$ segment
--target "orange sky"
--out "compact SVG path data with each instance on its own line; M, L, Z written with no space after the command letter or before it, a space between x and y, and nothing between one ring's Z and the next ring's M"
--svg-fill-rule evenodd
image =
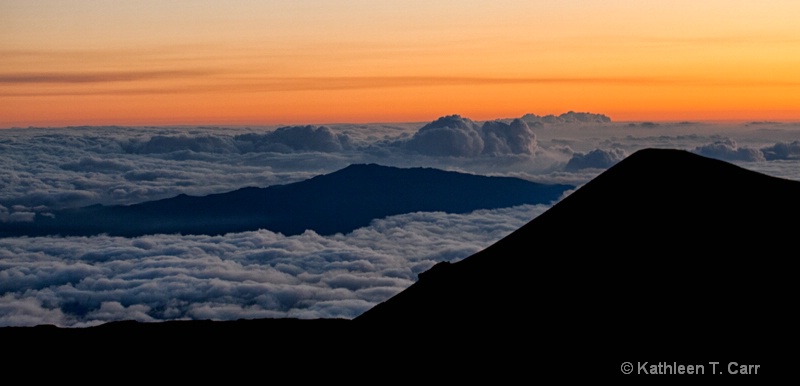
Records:
M443 115L458 114L475 119L515 117L528 113L557 114L571 110L604 113L616 120L800 120L800 2L795 1L529 0L462 1L374 0L217 1L3 0L0 4L0 127L23 126L200 124L237 124L256 125L354 122L428 121Z

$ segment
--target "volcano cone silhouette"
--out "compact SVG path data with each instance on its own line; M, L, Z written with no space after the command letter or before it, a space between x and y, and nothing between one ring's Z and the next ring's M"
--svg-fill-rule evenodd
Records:
M776 178L680 150L647 149L636 152L556 204L552 208L497 243L457 263L441 263L424 273L414 285L354 319L366 325L400 324L428 332L431 326L472 326L491 339L506 339L547 347L614 347L628 351L689 345L694 348L754 347L785 332L795 298L789 252L795 249L796 220L800 214L800 182Z

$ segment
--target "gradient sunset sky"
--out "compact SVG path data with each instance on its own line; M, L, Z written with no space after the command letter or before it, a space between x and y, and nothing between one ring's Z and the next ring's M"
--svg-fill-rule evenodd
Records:
M570 110L603 113L617 120L800 120L800 2L793 0L646 0L494 0L490 1L450 0L296 0L290 1L210 0L1 0L0 5L0 127L27 126L221 124L263 125L350 122L428 121L442 115L459 114L478 120L521 116L526 113L557 114Z

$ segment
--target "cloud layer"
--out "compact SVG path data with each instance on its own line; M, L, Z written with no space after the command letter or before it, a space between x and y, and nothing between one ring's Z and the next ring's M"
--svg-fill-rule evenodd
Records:
M582 184L636 150L647 147L679 148L732 162L747 168L786 178L800 179L800 124L769 122L731 127L689 122L667 123L608 122L602 116L583 112L555 116L529 114L521 118L479 122L457 115L443 116L428 123L306 126L263 128L173 127L95 127L0 129L0 222L29 221L34 214L58 208L96 204L127 204L184 194L197 195L225 192L248 186L266 186L294 182L363 162L403 167L423 166L488 175L513 176L546 183ZM135 238L101 236L86 238L0 238L0 325L55 324L65 326L91 325L113 320L224 319L267 317L352 317L410 285L420 273L437 262L458 260L491 244L542 212L546 208L526 206L462 215L415 213L380 220L346 235L323 237L312 232L290 237L265 231L230 234L218 237L163 235Z
M78 327L125 319L144 321L183 319L203 319L226 320L242 318L289 317L306 318L352 318L412 284L419 273L440 261L457 261L491 244L546 210L545 206L522 206L490 211L479 211L465 215L449 215L441 213L415 213L383 219L349 234L324 237L310 231L298 236L287 237L267 231L238 233L215 237L199 236L160 235L127 239L103 236L84 238L0 238L0 326L49 324Z
M760 124L756 130L747 126L721 129L689 122L645 128L635 123L609 123L606 117L598 114L570 112L556 116L525 115L521 118L479 122L457 115L444 116L425 124L298 126L270 128L164 127L82 127L47 129L11 129L0 132L0 203L10 210L14 206L57 208L101 204L127 204L170 197L180 194L200 195L225 192L248 186L265 186L293 182L337 170L353 163L374 163L402 167L421 166L484 174L517 176L543 182L583 183L593 176L588 169L604 169L636 150L648 146L682 148L712 157L738 162L793 161L800 158L796 124ZM742 137L744 129L751 137Z

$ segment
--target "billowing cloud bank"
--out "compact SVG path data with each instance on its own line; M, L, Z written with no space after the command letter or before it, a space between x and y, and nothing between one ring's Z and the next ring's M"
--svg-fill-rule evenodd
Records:
M0 326L51 324L62 326L86 326L114 320L233 319L276 317L317 318L351 318L406 288L416 280L416 275L440 261L457 261L491 244L546 210L545 206L523 206L489 211L479 211L466 215L449 215L441 213L413 213L375 221L372 225L349 234L323 237L311 231L299 236L287 237L267 231L238 233L215 237L203 236L157 235L137 238L97 237L0 238Z
M143 141L130 141L120 146L128 153L141 154L162 154L180 152L211 153L226 153L276 152L281 153L304 152L339 152L351 147L351 141L348 135L344 134L335 135L331 129L325 126L314 127L309 126L293 126L281 127L265 133L249 133L230 136L215 136L211 135L195 136L180 135L176 136L169 136L157 135Z
M761 150L748 147L741 147L737 145L736 141L728 138L695 148L693 152L707 157L730 161L744 161L751 162L764 161L765 158Z
M583 153L575 153L566 165L564 170L571 171L576 171L582 169L596 168L599 169L606 169L612 166L626 157L625 151L621 149L613 148L608 150L595 149L585 154Z
M401 143L407 148L422 154L433 156L474 157L482 155L533 154L536 148L536 135L526 123L520 119L513 120L510 124L500 121L487 121L481 125L469 119L456 115L442 117L422 127L407 142Z
M800 141L793 141L790 143L781 142L774 145L763 148L761 150L765 159L770 161L777 160L800 160Z

